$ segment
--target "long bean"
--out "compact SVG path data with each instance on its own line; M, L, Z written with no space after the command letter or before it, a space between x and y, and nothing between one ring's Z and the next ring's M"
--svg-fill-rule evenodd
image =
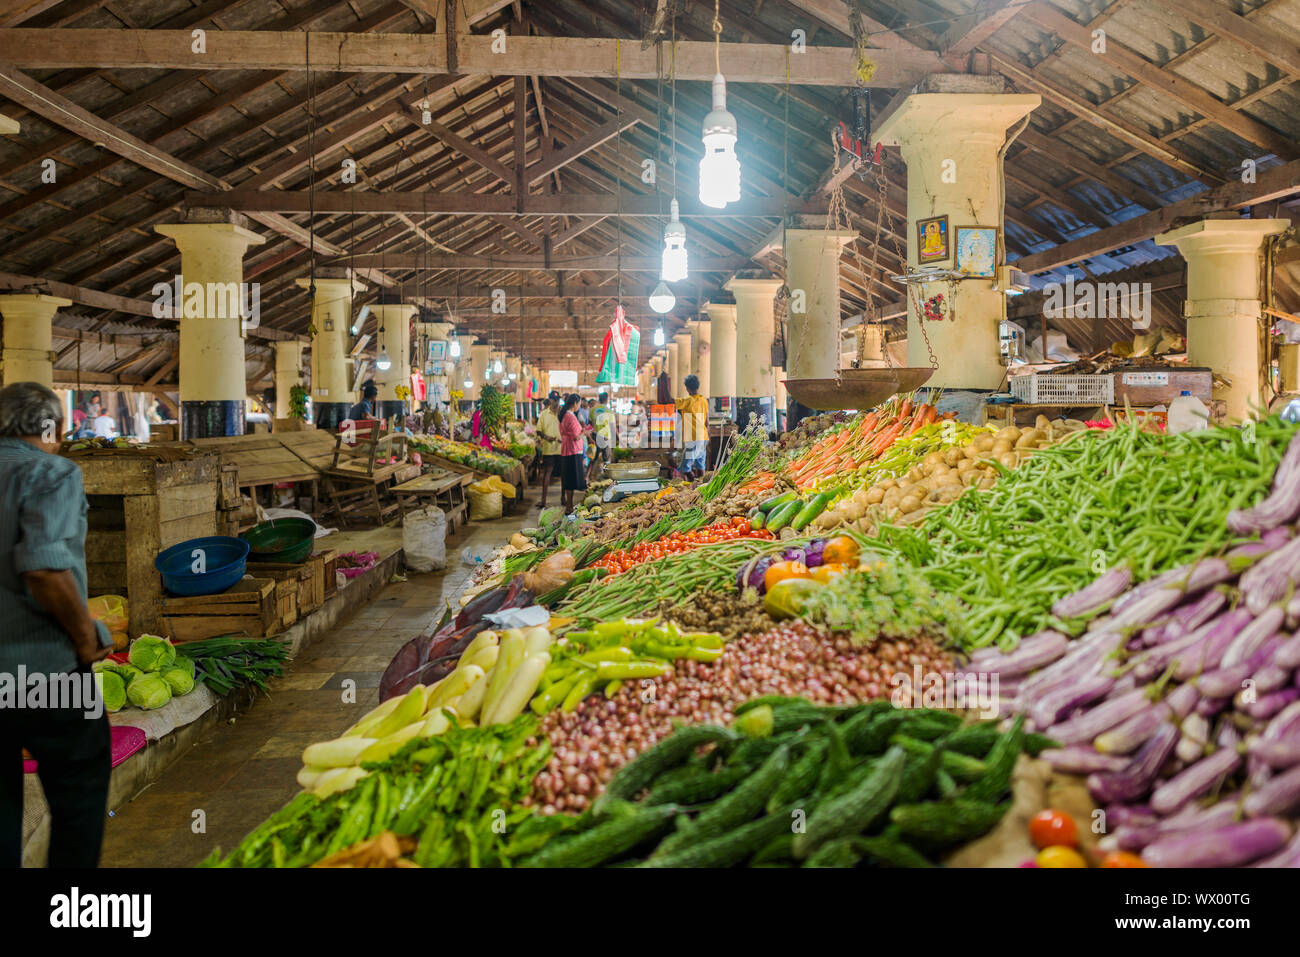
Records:
M1085 435L1039 453L988 491L970 491L916 527L884 527L866 546L919 566L933 586L954 593L969 605L973 619L982 623L994 617L986 610L996 604L1006 623L983 630L971 647L995 642L1008 649L1022 637L1047 627L1070 628L1072 623L1056 621L1049 612L1052 604L1114 565L1127 561L1138 580L1223 549L1232 540L1224 522L1228 511L1262 499L1295 427L1275 417L1255 425L1253 438L1243 429L1220 428L1174 436L1151 435L1128 425L1103 434Z

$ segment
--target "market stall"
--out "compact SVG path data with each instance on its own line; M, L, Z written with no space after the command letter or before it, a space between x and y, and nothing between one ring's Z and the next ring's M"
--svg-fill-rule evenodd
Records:
M573 517L553 512L500 548L435 632L412 639L392 660L380 686L382 703L342 737L304 751L300 795L238 847L210 859L215 865L632 866L1295 866L1300 793L1295 785L1296 668L1300 435L1281 419L1172 435L1136 421L1101 428L1063 417L997 428L962 423L909 394L866 413L820 415L777 442L747 431L711 479L598 504ZM1114 817L1101 837L1081 835L1095 810ZM495 807L507 815L504 832L483 825Z

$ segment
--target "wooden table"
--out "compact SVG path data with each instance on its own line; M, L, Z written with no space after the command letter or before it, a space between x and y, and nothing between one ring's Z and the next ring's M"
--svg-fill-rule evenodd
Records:
M446 514L448 529L453 532L467 521L464 489L474 481L472 474L438 469L401 483L391 489L403 513L408 509L430 504L438 505Z

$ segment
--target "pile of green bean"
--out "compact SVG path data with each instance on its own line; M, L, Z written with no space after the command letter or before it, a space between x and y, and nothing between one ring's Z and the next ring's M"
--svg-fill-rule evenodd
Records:
M689 551L642 563L614 577L594 581L577 592L556 610L557 615L576 619L579 625L645 615L653 612L664 599L676 604L684 602L693 594L711 591L733 590L737 570L756 555L774 552L806 543L807 539L780 541L761 539L738 539L699 547Z
M1046 628L1064 628L1049 612L1052 604L1121 562L1128 562L1137 581L1222 549L1232 538L1224 522L1229 511L1253 504L1267 495L1275 469L1296 427L1273 417L1246 428L1218 428L1171 436L1150 434L1128 426L1097 434L1084 434L1036 454L989 491L970 491L914 528L884 527L865 547L898 556L919 567L933 587L954 594L970 607L968 623L971 648L997 643L1003 650L1015 647L1020 638Z

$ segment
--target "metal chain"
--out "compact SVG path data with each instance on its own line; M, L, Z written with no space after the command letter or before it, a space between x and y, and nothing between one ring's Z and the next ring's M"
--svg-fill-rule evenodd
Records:
M898 259L903 265L905 275L907 270L907 258L905 250L901 248L898 235L894 228L894 217L886 208L888 181L883 161L876 175L879 193L878 201L880 208L889 218L890 238ZM939 364L926 328L926 321L919 294L919 284L908 282L906 286L909 300L918 317L918 324L927 349L929 364L932 370L937 370Z

